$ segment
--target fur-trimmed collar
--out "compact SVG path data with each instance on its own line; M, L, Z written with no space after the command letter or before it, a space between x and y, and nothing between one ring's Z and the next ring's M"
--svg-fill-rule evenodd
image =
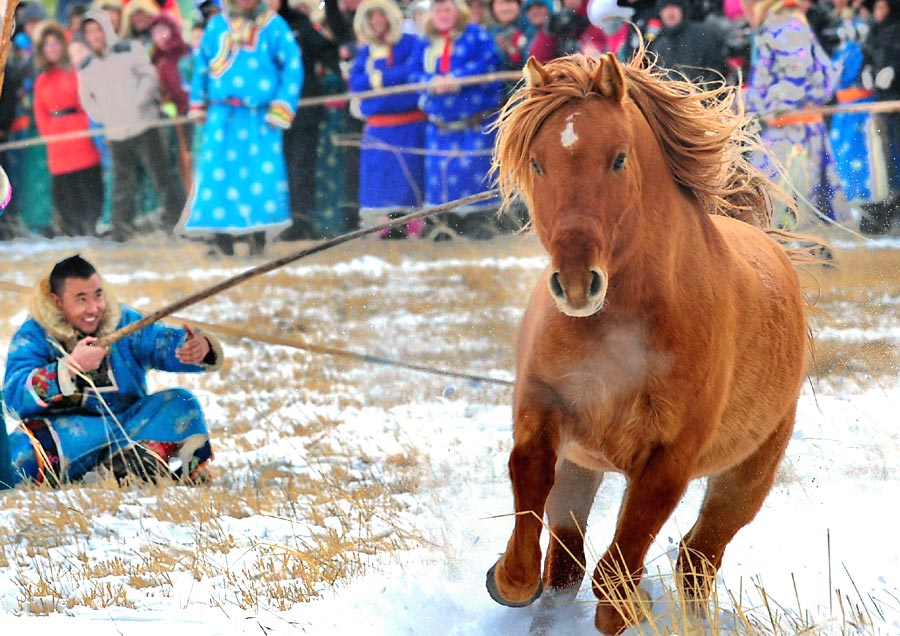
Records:
M51 295L49 277L45 277L38 282L33 292L31 314L35 321L64 346L67 352L71 352L75 345L84 335L77 331L67 320L63 312L57 306ZM120 318L121 312L118 300L110 290L104 288L104 294L106 298L106 310L93 336L98 337L110 334L115 330Z

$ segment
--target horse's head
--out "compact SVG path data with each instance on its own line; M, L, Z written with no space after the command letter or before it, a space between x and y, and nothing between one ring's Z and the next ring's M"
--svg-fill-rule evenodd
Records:
M551 257L550 291L560 311L570 316L583 317L593 315L604 306L611 271L619 254L628 244L627 236L634 230L633 195L639 173L631 166L631 153L634 147L633 132L625 102L626 88L623 69L612 55L597 60L576 56L553 61L544 66L531 57L524 70L527 97L516 106L540 116L533 134L523 136L520 160L528 163L516 179L528 202L536 232Z
M642 252L659 264L665 261L662 251L676 236L694 233L697 227L684 219L716 213L765 222L767 180L746 161L745 150L756 145L744 128L744 115L732 87L709 88L667 78L640 50L626 67L609 54L597 59L579 55L558 58L544 65L530 58L524 69L524 83L505 106L498 121L493 167L505 205L520 195L529 206L535 231L552 259L548 287L560 312L577 317L591 316L603 308L611 282L614 289L625 271L639 271L650 258L634 259Z

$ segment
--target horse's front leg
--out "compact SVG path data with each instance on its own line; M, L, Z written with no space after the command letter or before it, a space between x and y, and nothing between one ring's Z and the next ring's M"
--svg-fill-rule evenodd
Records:
M593 589L599 600L595 620L596 628L607 634L615 634L640 619L632 603L643 572L643 563L650 545L679 502L690 478L692 461L684 453L660 446L653 451L638 473L631 476L612 543L600 560L594 574Z
M500 604L513 607L524 607L535 601L542 593L540 540L546 501L554 483L560 434L559 427L561 416L557 410L532 403L527 399L517 400L514 427L514 444L509 461L509 470L514 495L515 515L514 529L505 552L487 574L487 588L492 598Z

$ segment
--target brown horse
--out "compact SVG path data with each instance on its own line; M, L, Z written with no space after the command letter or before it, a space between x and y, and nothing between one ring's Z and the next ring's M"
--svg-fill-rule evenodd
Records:
M650 545L694 477L710 476L698 519L681 543L678 566L689 598L702 599L731 539L761 508L792 432L799 390L805 374L808 333L804 301L792 261L782 247L757 225L768 225L774 191L744 158L752 142L736 92L726 87L708 89L667 79L639 53L627 67L607 55L598 60L576 55L541 65L531 58L524 71L525 82L501 113L493 165L505 203L520 194L531 209L534 227L552 262L532 294L519 334L514 409L514 445L508 462L517 517L506 551L488 573L487 588L497 602L517 608L532 603L545 588L574 596L585 574L583 534L593 499L606 470L625 474L628 484L612 542L594 570L593 588L599 599L595 622L600 631L616 634L637 618L624 609L635 592ZM546 512L552 536L541 577L540 537Z

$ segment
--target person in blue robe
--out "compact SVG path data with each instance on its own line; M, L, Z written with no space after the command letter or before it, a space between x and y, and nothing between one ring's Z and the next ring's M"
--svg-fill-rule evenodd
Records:
M180 387L149 393L146 374L149 369L177 372L200 372L219 368L224 358L221 346L214 337L154 323L103 348L96 340L143 318L137 311L118 303L93 266L77 254L61 261L36 286L31 314L13 336L8 350L2 396L7 416L18 424L0 444L0 459L6 444L8 457L0 472L0 487L11 487L24 482L59 484L76 480L103 465L119 480L134 478L156 481L165 476L192 483L208 479L207 463L213 458L209 434L200 403L192 393ZM5 423L0 429L2 439L8 435Z
M414 92L361 99L358 109L366 121L361 142L359 185L360 216L363 225L372 225L388 217L400 216L422 206L424 199L424 156L425 115L418 107L418 95ZM364 91L411 83L421 74L424 42L417 36L402 31L403 13L392 0L365 0L355 12L354 25L357 36L366 44L359 49L350 72L349 84L351 91ZM398 228L382 233L382 238L400 238L421 233L424 221L416 220L403 229Z
M271 238L290 225L291 215L286 167L283 152L283 131L290 127L297 107L304 79L300 50L285 20L258 0L235 0L230 13L214 15L209 22L196 53L191 88L189 117L205 122L203 141L197 153L194 184L179 231L187 236L214 237L222 252L233 255L234 237L248 238L252 255L263 252L267 235Z
M432 5L425 27L429 40L423 53L423 72L418 81L431 83L430 88L420 93L419 105L428 118L425 140L425 203L431 207L492 189L488 178L495 135L491 126L504 99L503 84L497 81L460 87L456 80L467 77L500 71L501 57L493 39L481 25L468 23L468 8L459 0L437 0ZM494 233L487 225L498 205L497 199L488 199L456 209L459 225L453 229L474 239L489 238Z
M880 118L867 112L838 112L831 117L830 138L837 169L847 200L856 203L864 203L882 200L888 196L887 165L884 159L884 138L878 131L881 127ZM854 14L843 19L838 31L842 41L832 56L836 66L841 69L839 83L835 96L837 104L862 104L876 101L874 91L863 86L861 77L864 59L862 44L868 25Z

